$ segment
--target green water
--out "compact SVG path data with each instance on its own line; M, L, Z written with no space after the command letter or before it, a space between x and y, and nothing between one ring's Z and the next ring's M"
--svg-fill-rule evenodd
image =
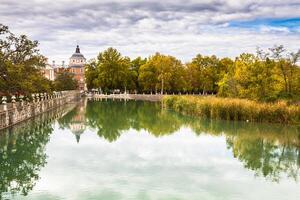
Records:
M154 199L171 200L175 199L200 200L210 199L215 200L231 199L300 200L300 186L299 181L300 169L300 127L203 120L182 116L162 108L161 104L138 101L92 101L82 100L79 104L69 107L64 115L56 119L57 115L54 111L1 132L0 133L0 199L14 199L47 200L57 199L78 200L103 199L107 200L128 199L139 199L143 200Z

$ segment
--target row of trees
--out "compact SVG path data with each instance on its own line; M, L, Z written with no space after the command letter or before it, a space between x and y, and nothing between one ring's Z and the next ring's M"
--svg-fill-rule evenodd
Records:
M203 93L216 94L220 96L245 98L261 100L270 100L285 97L289 98L294 97L300 94L300 69L297 63L300 57L300 52L287 54L283 46L276 46L267 51L257 50L257 54L243 53L234 60L227 58L219 58L215 56L204 56L199 54L189 62L184 64L179 60L172 56L157 53L146 59L139 57L133 60L123 56L115 48L109 48L103 52L99 53L98 57L90 61L86 68L86 78L88 88L100 88L104 91L115 89L128 90L137 92L160 93L166 92L171 93L176 92Z
M300 96L300 69L297 63L300 57L300 51L293 53L287 53L283 46L275 46L267 51L258 49L256 54L243 53L234 60L227 58L218 58L215 56L204 56L199 54L189 62L184 64L179 60L172 56L157 53L146 59L139 57L133 60L128 57L122 56L116 49L110 48L101 53L87 64L85 73L87 85L89 89L96 88L106 91L115 89L128 90L132 92L162 93L165 92L171 93L175 92L204 93L216 94L220 96L231 97L246 98L260 100L272 100L280 98L292 98ZM32 41L24 35L18 36L9 31L8 27L0 24L0 94L27 94L37 92L46 92L75 89L78 86L72 74L66 71L57 74L55 82L50 81L43 76L42 70L45 66L46 58L39 53L38 45L38 41Z
M38 41L33 41L29 39L26 35L17 36L10 31L7 26L0 24L0 95L21 94L27 94L39 92L50 92L54 90L58 91L68 89L75 89L77 84L72 74L65 72L59 73L56 80L52 82L44 77L42 69L45 67L46 62L46 58L39 53L38 45Z

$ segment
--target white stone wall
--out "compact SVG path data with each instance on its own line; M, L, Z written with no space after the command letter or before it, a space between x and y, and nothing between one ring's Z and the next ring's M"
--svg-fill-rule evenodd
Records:
M59 92L52 95L35 97L32 102L27 102L25 101L6 104L2 104L0 107L0 130L16 124L20 122L40 114L48 111L54 108L61 106L74 100L81 97L79 91L67 91L65 92Z

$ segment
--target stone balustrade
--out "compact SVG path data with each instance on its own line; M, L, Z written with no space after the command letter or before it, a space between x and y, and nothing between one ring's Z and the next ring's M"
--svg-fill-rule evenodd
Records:
M3 129L35 116L48 111L54 108L61 106L74 100L81 97L79 91L63 91L61 92L53 92L52 94L42 93L38 93L32 94L30 100L29 97L24 98L23 94L18 97L11 95L11 102L7 104L7 97L5 96L1 97L2 102L0 106L0 129Z

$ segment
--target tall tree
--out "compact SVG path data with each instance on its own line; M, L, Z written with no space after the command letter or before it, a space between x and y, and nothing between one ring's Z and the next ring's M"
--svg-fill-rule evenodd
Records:
M91 60L87 65L86 63L85 70L85 78L88 90L89 89L93 89L97 88L97 76L98 78L97 69L97 64L95 59Z
M45 78L41 72L41 68L45 66L46 61L45 57L39 54L38 43L37 41L32 41L25 36L26 35L17 36L10 32L7 26L0 24L0 92L6 94L25 93L25 94L33 92L45 92L51 90L51 86L49 81Z
M189 80L190 88L194 91L201 91L205 92L207 91L211 92L216 93L218 89L218 83L225 71L223 73L222 70L226 70L227 66L223 65L228 63L225 62L231 63L230 62L229 60L223 60L222 64L217 57L213 55L214 56L203 56L199 53L194 59L193 57L192 62L191 62L187 64L187 69L189 76Z
M139 72L139 78L138 76L139 84L140 86L143 91L152 92L154 91L157 92L157 85L158 81L157 74L157 69L153 62L152 63L149 59L146 63L140 67Z
M132 86L131 89L135 89L137 91L141 91L141 87L139 83L139 79L138 81L140 67L146 63L147 61L147 60L145 57L144 59L140 57L139 57L135 58L135 59L131 61L130 72L131 73L130 82Z
M130 59L127 57L122 57L121 53L119 53L116 49L112 48L109 48L103 52L99 53L99 54L95 62L97 73L97 78L95 82L97 87L100 87L107 90L108 89L126 89L128 83L128 79L130 78L129 74L130 70L129 71L130 65Z
M139 80L144 90L149 91L153 91L158 92L159 89L162 94L165 91L172 91L183 90L185 86L184 75L185 72L182 63L174 57L164 55L157 53L155 55L150 57L145 65L141 66L139 73Z

